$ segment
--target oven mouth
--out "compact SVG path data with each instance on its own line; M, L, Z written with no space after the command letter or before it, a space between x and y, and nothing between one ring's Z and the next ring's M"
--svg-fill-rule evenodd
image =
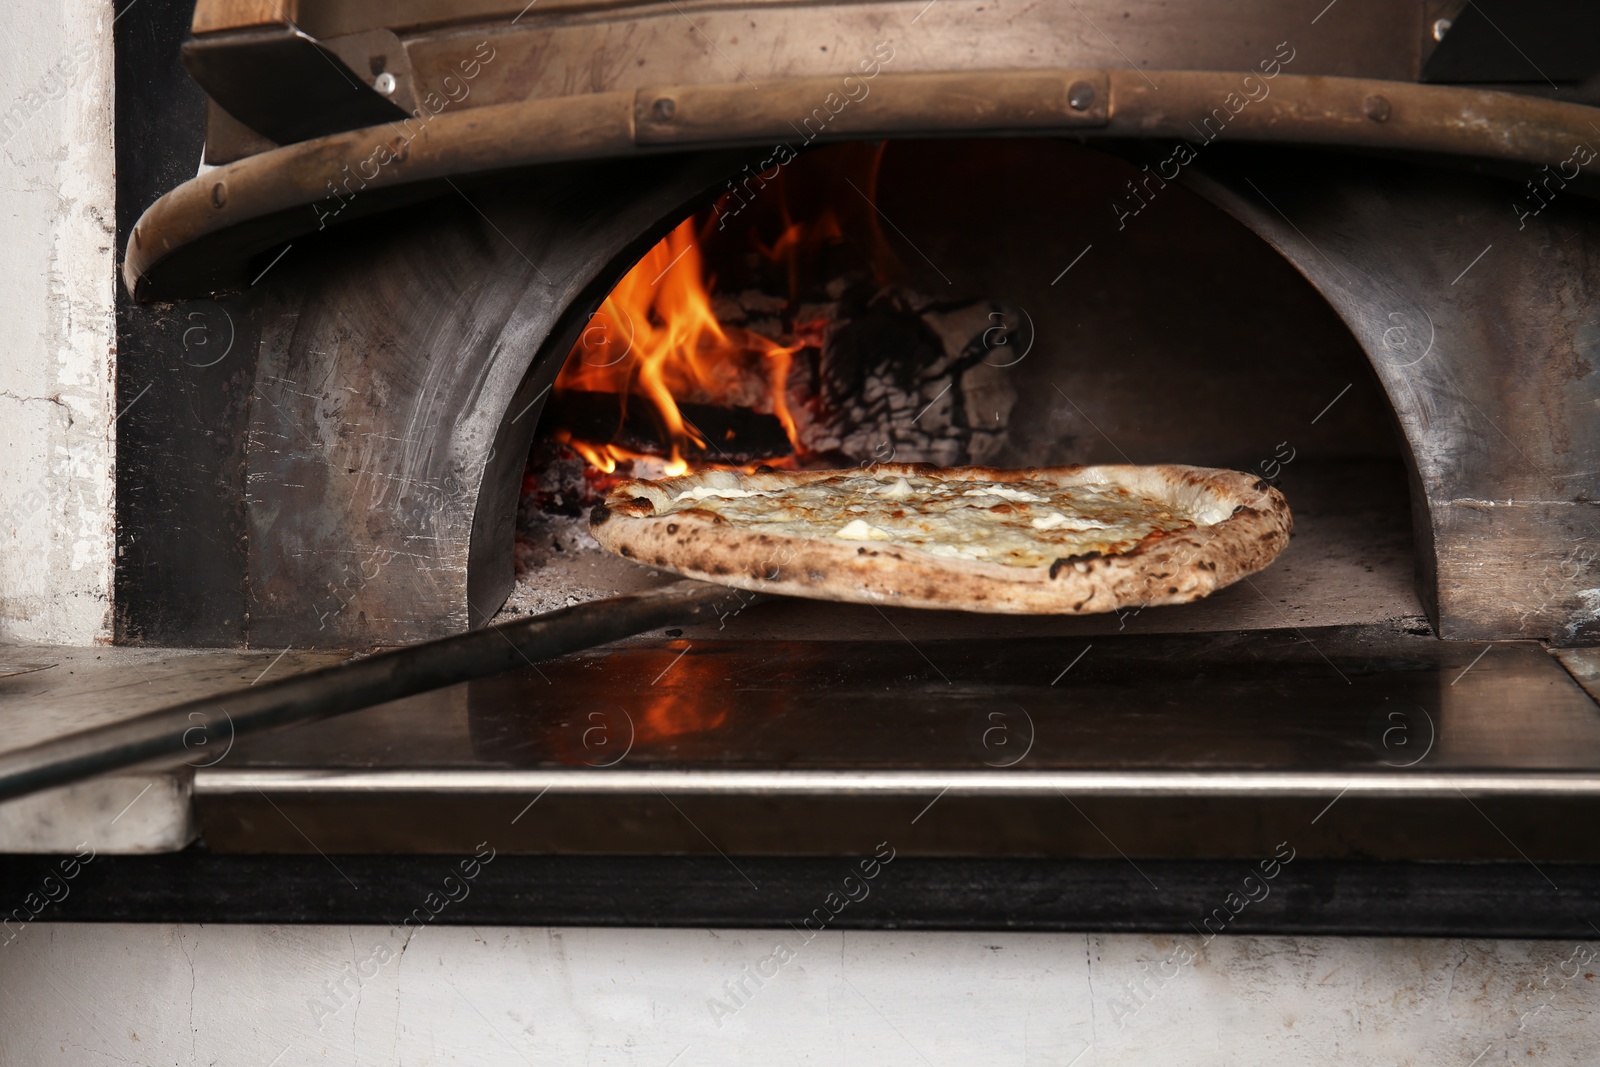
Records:
M1426 627L1413 584L1406 450L1364 352L1318 293L1259 238L1193 193L1153 178L1136 145L1118 154L1044 139L867 142L818 148L764 169L747 164L656 227L665 234L611 268L613 280L546 349L548 392L520 487L515 555L518 579L499 618L665 584L675 576L603 553L587 531L587 515L619 480L708 470L843 469L884 462L1028 468L1110 463L1174 463L1244 470L1285 491L1297 520L1287 556L1262 575L1197 604L1050 620L987 617L982 625L1012 632L1077 634L1353 624L1398 619ZM893 625L915 632L959 626L960 613L896 612ZM815 620L823 606L791 604L752 611ZM872 615L874 610L829 604L827 612ZM1244 307L1229 287L1243 284L1250 294ZM802 632L826 635L814 620Z

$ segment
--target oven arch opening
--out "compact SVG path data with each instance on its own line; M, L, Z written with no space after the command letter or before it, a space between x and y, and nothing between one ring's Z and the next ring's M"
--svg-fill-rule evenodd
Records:
M992 335L1003 345L976 362L976 383L952 379L960 441L922 436L897 458L1020 466L1096 462L1181 462L1249 469L1278 481L1322 464L1343 472L1316 476L1316 509L1333 509L1339 480L1369 485L1363 505L1386 515L1385 536L1366 547L1382 564L1321 583L1340 588L1332 621L1356 621L1349 601L1370 595L1370 610L1414 616L1403 445L1382 390L1357 342L1320 295L1273 250L1215 206L1175 183L1150 182L1138 143L1101 150L1055 139L913 141L829 146L762 173L745 164L662 221L611 265L542 348L522 394L538 396L546 432L562 406L552 365L574 367L603 296L676 226L691 226L721 310L762 324L773 343L795 344L782 315L828 303L827 289L878 289L878 297L938 320L948 347L956 309L982 328L986 307L1005 331L968 330L975 342ZM573 579L574 550L583 557L582 522L551 520L529 527L526 501L519 550L527 567L506 611L545 610L604 590ZM834 226L839 254L810 256L807 292L792 291L795 262L779 263L770 255L784 234ZM960 416L999 396L1008 433L994 434ZM936 380L898 418L880 419L876 431L897 434L939 390ZM752 307L788 306L777 316L738 308L739 299ZM1313 625L1319 611L1308 604L1296 624ZM842 461L870 460L847 449L834 454ZM904 449L912 433L880 446ZM814 377L819 347L806 351ZM1240 308L1239 283L1252 303Z

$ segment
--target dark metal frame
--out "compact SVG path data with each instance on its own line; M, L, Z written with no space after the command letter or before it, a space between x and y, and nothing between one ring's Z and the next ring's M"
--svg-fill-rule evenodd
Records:
M1590 864L1334 863L1299 858L1283 868L1269 895L1220 925L1213 916L1255 866L1242 860L1137 860L1137 869L1126 860L942 859L899 857L883 867L869 897L844 909L827 928L1165 933L1203 939L1220 926L1223 935L1321 935L1592 939L1590 917L1600 910L1600 866ZM485 867L469 895L440 912L436 921L446 925L636 926L791 929L805 921L854 866L856 857L789 858L742 857L735 871L721 857L523 856L501 854ZM71 896L51 906L52 922L399 923L429 894L453 856L213 856L195 848L182 854L151 857L102 856L82 868ZM0 890L19 900L59 867L56 857L0 856Z

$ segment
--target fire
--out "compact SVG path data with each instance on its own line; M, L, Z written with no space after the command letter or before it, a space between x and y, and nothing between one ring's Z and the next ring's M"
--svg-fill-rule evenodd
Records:
M800 268L803 254L814 251L824 243L842 241L844 235L832 210L824 210L814 224L808 225L792 220L786 202L780 204L784 228L778 239L768 246L757 243L757 250L771 262L784 264L787 269L788 288L791 300L798 300L800 288Z
M740 328L722 326L714 312L703 260L692 219L686 219L648 252L616 285L584 330L556 380L555 390L588 390L625 396L628 392L646 397L657 411L672 445L665 473L675 475L689 470L689 452L714 452L717 446L683 416L679 401L727 402L748 389L749 369L766 385L759 402L781 423L792 445L797 441L796 424L788 405L787 382L794 354L809 342L802 340L787 346ZM597 469L611 474L620 459L635 457L613 444L584 442L569 438L565 441Z

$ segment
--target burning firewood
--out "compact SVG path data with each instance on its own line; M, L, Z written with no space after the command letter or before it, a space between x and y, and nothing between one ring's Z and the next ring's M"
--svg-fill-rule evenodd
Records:
M1026 344L1019 311L994 301L937 302L903 288L864 288L844 291L829 311L830 320L822 350L802 353L796 363L809 360L811 380L790 379L789 407L795 414L800 454L827 458L834 465L849 465L866 460L957 464L991 462L1004 446L1006 425L1017 396L1004 370Z
M670 454L673 438L659 410L650 399L635 393L614 393L579 390L567 390L553 395L542 417L541 428L577 441L607 443L634 453L663 456ZM691 432L685 459L699 463L743 464L792 455L793 448L779 418L747 408L678 401L680 417Z
M1020 310L989 300L938 300L881 281L881 275L860 265L835 266L831 277L802 284L787 270L787 296L767 291L785 279L756 273L739 289L717 294L692 221L685 220L619 281L567 358L543 418L544 435L567 444L599 471L611 475L635 460L659 456L668 475L707 465L745 466L780 458L801 467L848 466L864 461L928 462L943 465L999 461L1007 445L1006 425L1018 396L1005 368L1020 360L1029 342ZM797 222L785 231L786 238L805 232Z

